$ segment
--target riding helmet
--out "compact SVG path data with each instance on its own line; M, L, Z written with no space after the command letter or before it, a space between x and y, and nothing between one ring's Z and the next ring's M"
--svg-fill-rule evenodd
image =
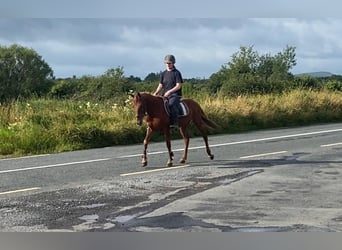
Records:
M175 64L176 61L174 56L172 55L166 55L164 59L164 62L167 63L171 63Z

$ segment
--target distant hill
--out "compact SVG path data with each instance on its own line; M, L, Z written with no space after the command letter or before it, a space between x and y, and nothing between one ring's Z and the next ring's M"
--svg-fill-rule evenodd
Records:
M326 72L322 71L320 72L310 72L306 73L296 74L296 76L309 76L317 78L325 77L329 77L333 76L333 74L329 72Z

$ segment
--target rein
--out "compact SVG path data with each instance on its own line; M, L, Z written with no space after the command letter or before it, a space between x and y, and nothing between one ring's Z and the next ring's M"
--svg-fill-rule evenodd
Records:
M153 115L154 112L153 109L156 106L159 101L161 101L162 105L166 102L167 102L168 98L161 96L156 96L146 93L141 93L139 96L139 101L140 105L139 112L137 112L137 114L136 118L140 118L141 116L143 117L147 115Z

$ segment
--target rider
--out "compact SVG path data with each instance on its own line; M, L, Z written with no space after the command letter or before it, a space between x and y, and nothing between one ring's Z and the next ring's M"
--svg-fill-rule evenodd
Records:
M174 128L178 126L178 116L179 112L180 100L182 96L182 85L183 81L181 73L175 66L176 61L174 55L166 55L164 59L164 63L166 64L166 70L161 73L160 78L160 82L154 94L154 95L158 95L163 89L163 96L168 98L169 102L170 114L170 128Z

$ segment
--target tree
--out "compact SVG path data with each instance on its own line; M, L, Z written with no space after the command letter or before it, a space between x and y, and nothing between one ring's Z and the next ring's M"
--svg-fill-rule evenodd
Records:
M149 73L145 78L144 81L147 82L156 82L160 80L160 73L154 73L153 72Z
M132 82L129 81L125 76L124 72L124 68L120 65L119 67L108 69L103 76L99 78L99 79L102 84L102 89L103 97L105 98L109 98L121 93L127 93L132 87Z
M128 81L134 83L138 83L142 82L142 81L140 77L135 77L137 76L130 75L127 79Z
M81 79L82 85L85 86L81 88L85 90L82 92L83 97L90 98L94 100L103 100L113 98L119 96L123 93L127 93L132 87L132 83L124 75L124 70L122 66L118 67L109 69L102 75L98 77L93 77L86 79Z
M124 68L121 66L119 66L115 68L111 68L106 71L103 75L105 77L106 77L114 79L123 79L124 77Z
M80 85L80 80L75 77L71 78L65 79L60 79L56 80L54 85L51 88L49 95L53 97L64 98L68 98L79 97L81 93L82 87L81 83Z
M281 52L273 56L270 54L259 55L257 51L254 51L252 46L248 47L241 46L239 52L234 53L230 62L223 66L220 71L212 75L209 80L210 84L209 89L213 91L220 91L234 95L248 93L265 93L273 91L281 91L287 86L287 82L294 76L289 72L292 67L296 65L295 54L295 47L288 46Z
M287 46L284 50L273 57L272 68L272 72L273 78L278 79L284 79L288 78L290 69L294 67L296 65L295 52L295 47L293 47Z
M248 74L254 74L256 70L258 62L259 57L257 52L253 51L253 47L246 47L240 46L240 51L233 54L230 62L228 62L228 66L230 70L231 74L237 75Z
M15 44L8 47L0 46L0 101L4 101L20 97L28 97L33 94L40 95L45 94L48 92L54 78L52 69L50 67L37 52L32 49L26 48Z

